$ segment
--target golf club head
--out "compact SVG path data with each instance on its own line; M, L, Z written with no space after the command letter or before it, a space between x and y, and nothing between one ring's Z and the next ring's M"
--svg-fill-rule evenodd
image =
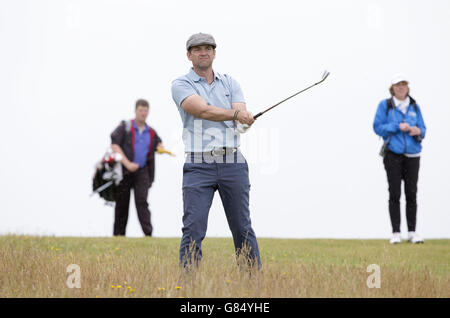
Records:
M329 76L330 72L329 72L326 70L325 70L322 76L322 81L323 81Z

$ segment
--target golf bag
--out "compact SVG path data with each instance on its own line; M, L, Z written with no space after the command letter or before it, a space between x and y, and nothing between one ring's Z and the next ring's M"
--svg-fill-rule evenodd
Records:
M93 192L91 195L97 194L107 202L105 203L113 205L116 200L116 195L117 187L120 183L123 178L123 174L121 160L121 155L117 153L113 153L111 149L108 150L102 159L96 164L95 171L93 179Z

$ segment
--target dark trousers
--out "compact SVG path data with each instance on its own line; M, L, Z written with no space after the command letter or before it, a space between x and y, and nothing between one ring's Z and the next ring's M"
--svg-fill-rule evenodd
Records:
M404 187L406 199L406 216L408 231L415 231L416 225L417 204L416 200L418 176L420 163L420 157L413 158L409 158L403 155L399 155L392 152L388 151L384 159L384 164L387 176L389 187L389 210L392 227L393 232L400 232L400 208L401 186L401 181L404 180Z
M184 209L182 235L180 247L180 263L184 265L197 265L202 256L201 244L206 234L209 212L215 191L218 190L225 212L229 227L233 237L236 254L243 256L247 260L249 265L261 267L261 262L257 240L251 225L249 206L249 196L250 186L247 163L244 159L240 161L236 159L238 155L243 156L239 152L234 155L235 162L242 163L225 163L225 159L220 162L208 163L204 161L199 163L185 163L183 169L183 203ZM242 250L246 254L241 254Z
M115 213L114 228L113 232L114 236L125 235L128 218L130 197L131 188L133 189L138 218L145 236L151 236L153 229L151 223L151 214L149 209L147 200L150 183L149 175L147 165L133 173L127 171L117 189L117 197L115 207Z

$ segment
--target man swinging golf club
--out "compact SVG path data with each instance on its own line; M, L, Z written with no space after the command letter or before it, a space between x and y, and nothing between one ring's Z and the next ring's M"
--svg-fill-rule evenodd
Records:
M209 210L216 190L219 192L234 242L236 252L239 256L243 250L249 264L262 268L256 236L251 225L249 206L249 196L250 186L247 163L239 149L239 134L235 130L236 123L251 125L254 121L252 114L246 110L246 105L239 83L228 75L219 73L212 68L216 53L216 42L210 34L197 33L191 36L186 43L187 57L193 66L187 74L176 79L172 84L172 96L176 104L183 123L183 140L185 145L186 159L183 169L183 201L184 209L182 235L180 247L180 263L184 266L197 265L202 256L201 244L206 234Z

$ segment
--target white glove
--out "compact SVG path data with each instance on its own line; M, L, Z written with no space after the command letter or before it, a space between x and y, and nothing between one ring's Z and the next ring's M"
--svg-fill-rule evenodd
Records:
M116 162L121 162L123 158L121 154L119 153L115 153L114 152L113 157Z
M239 122L238 121L236 129L241 133L245 133L248 129L250 129L251 126L247 125L248 124L243 124Z

